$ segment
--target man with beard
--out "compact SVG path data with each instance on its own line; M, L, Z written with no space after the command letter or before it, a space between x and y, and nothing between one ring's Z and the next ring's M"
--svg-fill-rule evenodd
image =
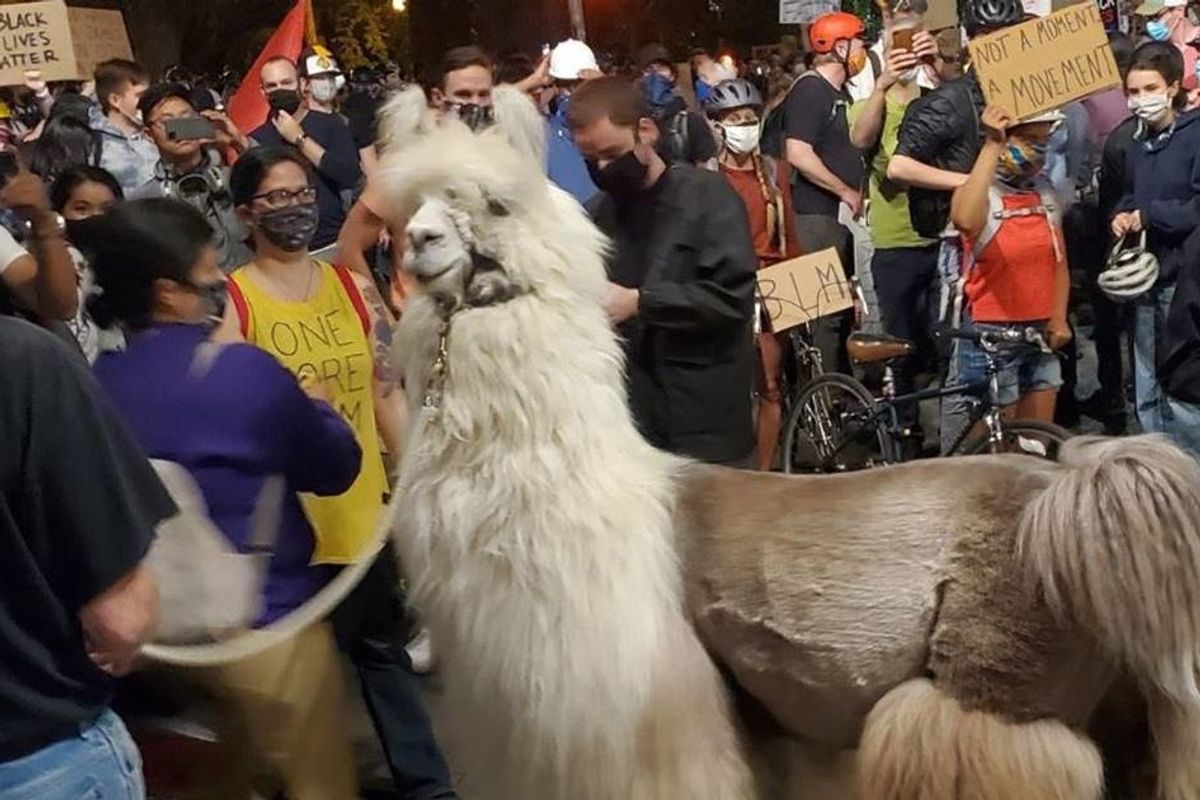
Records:
M303 75L292 61L283 57L271 59L263 66L260 74L261 86L271 108L271 114L267 122L251 134L258 145L290 145L298 150L315 168L318 211L318 227L311 246L317 251L334 243L346 218L346 206L343 197L356 189L362 177L358 149L347 123L334 112L333 104L339 87L340 72L335 61L322 51L310 51L302 56Z

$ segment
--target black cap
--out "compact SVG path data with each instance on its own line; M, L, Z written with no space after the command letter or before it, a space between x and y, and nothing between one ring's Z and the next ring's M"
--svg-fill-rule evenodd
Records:
M192 104L191 91L186 85L179 83L159 83L148 88L139 101L138 107L144 118L148 117L154 108L164 101L170 98L178 98Z
M659 43L651 43L644 46L638 50L636 60L639 69L643 70L655 64L662 64L670 66L674 69L674 63L672 59L670 51L663 45Z

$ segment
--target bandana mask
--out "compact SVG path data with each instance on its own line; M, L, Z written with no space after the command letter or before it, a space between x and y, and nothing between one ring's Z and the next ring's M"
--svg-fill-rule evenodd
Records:
M1010 142L1005 147L1000 156L998 176L1003 182L1012 185L1022 185L1027 183L1039 174L1044 166L1048 149L1048 143L1029 144Z

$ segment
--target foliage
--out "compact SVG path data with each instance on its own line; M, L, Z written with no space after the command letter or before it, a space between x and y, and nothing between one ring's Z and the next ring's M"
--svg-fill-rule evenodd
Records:
M339 2L319 0L323 9L330 9L332 13L332 24L321 24L321 17L328 19L330 11L319 12L318 34L326 41L345 70L389 60L388 33L384 20L393 13L389 0L343 0Z

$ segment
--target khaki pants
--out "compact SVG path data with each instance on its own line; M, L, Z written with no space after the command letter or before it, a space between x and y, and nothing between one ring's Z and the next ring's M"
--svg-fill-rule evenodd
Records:
M323 623L312 626L288 642L249 659L222 667L194 671L193 676L214 694L221 706L219 733L226 763L203 795L217 800L242 800L249 797L253 774L264 767L281 780L289 800L356 800L358 789L356 767L351 744L346 733L349 727L345 704L343 675L330 627Z

